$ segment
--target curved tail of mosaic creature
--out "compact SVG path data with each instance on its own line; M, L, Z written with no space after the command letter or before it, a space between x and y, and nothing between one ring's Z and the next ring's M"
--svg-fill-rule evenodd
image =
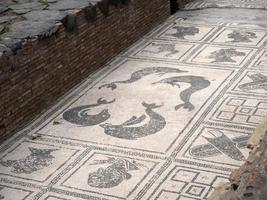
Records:
M190 85L190 87L184 90L180 93L180 100L181 100L185 103L180 104L175 106L175 110L179 110L181 108L187 109L190 111L194 110L195 106L190 102L191 96L196 92L208 87L210 85L210 81L206 80L204 77L187 75L185 76L179 76L167 78L157 82L151 84L153 84L164 83L172 86L176 86L180 88L180 84L178 83L189 83Z
M110 104L115 102L115 99L108 101L102 98L99 98L96 104L87 105L75 107L68 110L63 113L63 119L69 122L77 125L88 126L93 126L101 123L105 121L110 118L110 115L108 109L105 109L103 110L99 113L95 115L90 115L86 113L92 109L92 108L97 107L101 105Z
M145 112L146 112L146 115L141 115L140 117L133 116L130 119L119 125L115 125L107 123L99 125L104 129L105 134L109 135L113 137L130 140L134 140L143 137L157 133L165 127L166 123L165 119L159 114L153 111L153 109L157 108L162 106L163 105L149 104L148 104L144 102L141 104L146 108ZM147 117L145 116L147 115L149 117L149 121L147 123L143 123ZM139 123L139 126L135 126L133 125L138 125Z

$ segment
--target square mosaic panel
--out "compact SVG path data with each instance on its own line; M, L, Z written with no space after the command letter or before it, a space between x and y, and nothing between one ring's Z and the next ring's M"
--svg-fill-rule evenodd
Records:
M183 200L189 199L191 200L195 199L199 200L203 200L207 199L215 187L222 182L228 182L227 177L228 173L222 173L208 169L200 169L196 167L191 167L187 168L183 166L177 165L171 165L169 169L164 173L161 176L155 185L157 185L151 193L148 199L167 200L178 200L176 199Z
M31 181L39 183L44 183L51 179L54 174L58 174L63 165L67 163L77 154L78 150L69 148L46 144L25 140L20 140L10 149L3 153L0 159L0 177L10 177L27 181Z
M177 137L177 133L184 129L186 123L210 97L232 72L231 70L200 68L171 64L152 62L143 62L132 60L126 60L122 65L118 66L117 70L108 75L103 81L90 90L85 93L70 106L43 128L38 131L39 134L48 135L54 137L90 142L93 144L103 144L126 148L144 150L152 152L164 152ZM221 74L215 78L214 74ZM161 96L157 95L160 90ZM94 120L86 120L89 118Z
M190 137L183 146L177 157L187 159L194 160L198 160L204 163L212 164L216 164L220 166L231 167L235 168L241 165L247 157L249 151L246 147L249 139L253 131L233 129L220 127L215 127L202 124L195 132L194 136Z
M248 57L253 51L253 49L251 49L240 47L221 46L213 45L204 45L204 47L200 50L188 61L189 63L202 64L220 66L234 68L238 68L243 66Z
M174 22L174 23L168 26L164 29L158 34L157 38L162 39L174 40L187 41L202 41L206 39L212 32L216 30L215 26L202 25L194 24L179 22Z
M212 41L214 43L227 45L236 46L245 46L249 47L251 46L253 47L261 45L266 39L266 31L264 30L258 30L239 28L225 28L217 34Z
M130 196L136 193L136 190L142 189L143 182L147 177L151 177L150 173L155 169L158 163L154 161L147 160L127 157L97 152L91 154L82 160L78 167L74 168L67 174L61 180L56 188L62 189L89 195L102 195L106 198L116 199L119 198L130 198Z
M22 189L18 187L14 186L9 186L0 184L0 199L9 200L24 200L29 199L29 198L33 192L29 190L25 189Z
M259 56L258 54L257 58L254 62L254 63L251 68L256 69L262 71L267 71L267 51L265 48L264 51L263 49L261 53L259 53Z
M196 45L194 44L178 42L171 42L157 41L154 41L150 42L140 49L134 54L134 57L141 58L150 58L164 60L178 61L182 59L185 55L189 54L191 51Z
M220 101L218 106L214 107L214 109L209 113L208 117L209 121L219 122L221 123L228 124L232 124L241 126L254 127L256 126L263 120L267 113L267 100L256 98L241 96L234 96L230 95L226 97L225 97Z
M266 96L267 94L267 72L255 71L246 71L238 81L238 83L233 87L232 91L240 93L244 93L251 96L255 95Z

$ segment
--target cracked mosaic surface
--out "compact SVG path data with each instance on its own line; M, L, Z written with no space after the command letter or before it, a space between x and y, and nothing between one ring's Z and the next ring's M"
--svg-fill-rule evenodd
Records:
M26 128L0 146L0 199L21 200L25 199L43 200L122 199L195 200L206 199L220 182L225 182L231 171L241 165L248 155L246 143L254 129L267 113L267 30L265 22L255 24L255 18L259 23L264 15L258 10L252 20L250 11L240 10L223 14L227 9L216 12L212 9L179 12L171 17L109 63L103 69L91 76L77 88L66 96L54 107ZM239 2L250 4L265 5L265 1L220 1L221 3L238 5ZM199 8L198 0L193 4L189 4L190 9ZM243 19L251 19L239 21L238 15ZM205 0L204 3L209 4L211 0ZM248 12L247 18L244 12Z

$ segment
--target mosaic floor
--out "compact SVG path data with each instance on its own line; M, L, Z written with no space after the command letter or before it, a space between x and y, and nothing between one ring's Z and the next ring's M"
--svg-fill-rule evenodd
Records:
M93 75L63 98L58 104L26 128L0 146L0 199L17 200L60 200L105 199L112 200L119 199L195 200L207 199L215 186L222 182L226 182L231 171L241 165L248 154L246 143L255 127L267 113L267 26L261 25L238 23L233 10L226 12L227 17L232 16L232 22L216 17L216 13L204 10L203 17L195 11L186 11L178 13L170 18L108 64L100 71Z

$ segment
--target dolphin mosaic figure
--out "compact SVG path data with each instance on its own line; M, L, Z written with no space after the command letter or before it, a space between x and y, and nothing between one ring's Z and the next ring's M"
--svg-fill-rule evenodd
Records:
M163 75L167 73L179 73L186 72L188 71L183 71L179 69L166 67L148 67L150 68L145 68L137 71L131 74L131 75L130 79L122 81L116 81L111 83L105 84L100 86L99 89L102 89L103 87L110 88L113 90L117 88L117 84L119 83L124 84L132 83L137 81L143 78L144 77L152 74Z
M139 138L154 134L160 131L166 126L166 122L164 118L159 114L153 111L153 109L157 108L162 106L163 105L148 104L144 102L141 104L146 108L145 112L147 113L138 118L135 116L120 125L116 125L108 124L108 123L100 125L104 130L105 134L109 135L113 137L130 140L135 140ZM146 119L146 115L148 116L149 117L149 121L145 124L140 126L133 126L141 123Z
M204 77L198 76L187 75L185 76L177 76L164 79L157 82L151 84L156 84L163 83L168 84L174 86L180 87L179 83L189 83L190 85L191 86L180 93L180 99L185 103L175 106L175 110L177 110L181 108L182 106L184 109L188 109L190 111L194 110L195 107L190 101L191 96L196 92L206 88L210 85L210 81L206 80Z
M93 126L101 123L105 121L110 118L111 115L109 114L108 109L105 109L103 110L99 113L95 115L90 115L86 113L92 109L92 108L97 107L101 105L108 104L115 102L115 99L111 101L107 101L102 99L104 98L99 98L96 104L80 106L72 108L68 110L63 113L63 119L73 124L85 126Z
M247 143L247 142L250 137L249 135L243 136L238 137L231 139L225 135L222 131L217 130L209 131L210 135L211 133L211 137L206 137L202 136L208 141L208 144L199 145L192 148L189 153L193 156L196 157L202 158L214 156L222 154L224 154L233 159L238 161L242 161L246 159L245 158L241 151L238 149L245 148Z

